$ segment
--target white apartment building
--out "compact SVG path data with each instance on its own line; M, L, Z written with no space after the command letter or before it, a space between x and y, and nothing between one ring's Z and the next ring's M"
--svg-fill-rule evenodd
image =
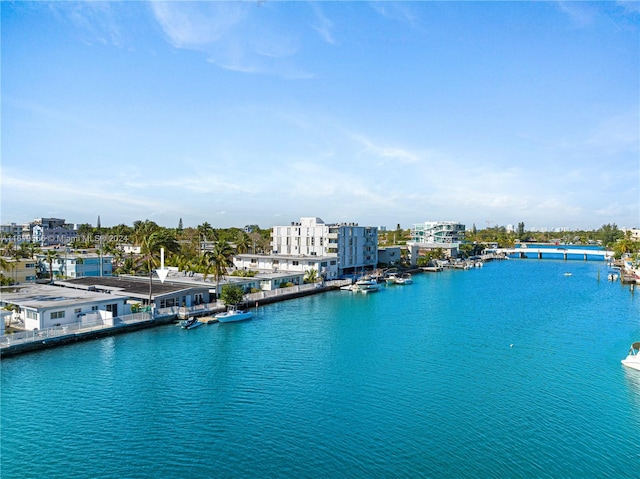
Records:
M434 221L414 224L412 234L412 241L421 244L437 244L441 245L459 243L464 239L465 225L456 222L442 221L440 222Z
M337 256L310 256L270 254L269 255L247 254L239 254L234 256L233 260L235 268L241 270L257 271L263 274L277 274L281 272L296 273L306 274L309 270L316 270L317 278L334 279L338 278L338 260ZM260 289L266 289L262 285Z
M465 225L456 222L444 221L432 221L416 224L414 224L412 232L412 241L406 244L410 247L416 247L432 250L438 248L444 249L449 257L457 257L459 244L464 240ZM412 262L414 261L413 254L412 255Z
M378 240L377 227L359 226L355 223L326 223L318 217L303 217L298 221L285 226L273 226L272 231L272 255L238 255L234 260L235 267L239 269L249 269L261 271L300 271L304 272L315 268L319 277L326 279L335 279L341 276L376 268L378 261Z

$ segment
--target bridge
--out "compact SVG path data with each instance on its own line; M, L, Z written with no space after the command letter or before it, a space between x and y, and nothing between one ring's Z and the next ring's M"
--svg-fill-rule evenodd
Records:
M612 260L614 255L613 251L587 249L556 247L549 247L541 248L530 247L526 248L500 248L488 250L499 254L503 254L509 256L516 255L520 258L529 258L536 257L539 259L552 255L556 255L551 257L556 257L561 254L563 259L567 260L569 256L581 256L586 261L589 257L593 259Z

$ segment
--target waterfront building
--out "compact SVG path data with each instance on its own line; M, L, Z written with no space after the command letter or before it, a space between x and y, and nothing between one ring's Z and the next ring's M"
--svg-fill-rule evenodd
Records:
M210 289L211 297L215 298L215 289L219 284L221 292L226 285L238 286L242 288L245 293L260 291L269 291L277 289L285 285L299 285L303 284L304 274L293 271L267 271L259 272L253 276L236 276L228 274L216 281L210 276L205 280L203 274L184 271L180 273L177 268L169 267L169 271L166 282L168 280L173 282L196 286L205 286ZM251 271L257 271L255 268Z
M457 257L459 246L464 239L465 225L457 222L445 221L428 221L423 223L414 224L412 231L412 241L407 245L416 245L420 248L430 250L440 248L444 250L448 257Z
M11 306L14 311L12 320L22 325L27 330L38 330L78 323L94 323L99 320L104 324L113 325L112 321L118 314L130 312L126 304L128 298L124 296L115 296L96 291L83 291L49 285L32 284L19 287L16 291L2 293L0 300L0 307Z
M395 266L400 264L401 258L401 248L398 246L394 246L392 247L378 248L378 261L380 265L389 266Z
M215 301L215 286L209 282L200 282L192 280L167 280L160 282L158 278L152 280L148 277L124 275L120 276L86 277L56 281L56 285L77 289L99 292L126 298L129 305L149 306L149 299L154 307L161 309L173 307L194 306Z
M356 223L326 223L318 217L302 217L300 222L294 222L286 226L273 226L272 231L272 254L277 255L307 257L321 257L330 261L335 259L337 267L337 275L341 276L375 268L378 262L378 227L360 226ZM323 272L319 269L318 273L322 276Z
M276 274L284 272L293 273L297 273L303 277L309 270L316 270L318 278L322 277L326 279L334 279L338 277L338 257L319 256L267 254L269 255L247 254L238 254L233 257L234 266L237 270L250 271L256 271L262 276L268 277L271 274ZM265 290L265 287L259 288Z

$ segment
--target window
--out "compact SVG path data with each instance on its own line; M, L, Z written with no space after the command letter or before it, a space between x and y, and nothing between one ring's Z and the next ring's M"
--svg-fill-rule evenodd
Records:
M38 319L38 315L37 312L30 310L26 310L26 315L27 319Z
M81 313L82 309L83 308L75 308L74 310L74 314Z
M53 311L55 312L51 312L51 319L60 319L65 317L65 311Z
M299 262L294 260L292 263L293 266L298 266L299 264Z

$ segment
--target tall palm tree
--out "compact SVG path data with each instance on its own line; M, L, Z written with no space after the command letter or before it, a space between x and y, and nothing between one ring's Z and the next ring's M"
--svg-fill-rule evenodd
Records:
M219 297L219 293L220 281L226 273L228 268L233 265L232 257L234 252L233 249L227 241L219 241L215 243L213 250L205 252L206 262L211 268L214 277L216 281L216 297Z
M180 247L174 235L169 230L159 229L158 230L142 238L140 246L141 246L141 250L142 260L146 266L147 272L152 272L154 268L159 265L160 251L162 247L169 253L176 253L179 251Z
M208 222L204 222L203 224L199 225L198 224L197 230L202 238L206 241L215 239L215 232L213 228Z
M235 242L236 246L236 250L238 254L246 253L249 249L250 240L248 235L243 231L239 231Z
M138 246L142 246L143 241L157 231L161 230L160 226L154 222L147 219L143 222L139 221L134 222L134 226L133 231L130 238L134 244Z
M52 265L54 260L58 258L58 252L54 250L47 250L45 254L45 260L49 266L50 283L53 283L54 280L53 269Z

